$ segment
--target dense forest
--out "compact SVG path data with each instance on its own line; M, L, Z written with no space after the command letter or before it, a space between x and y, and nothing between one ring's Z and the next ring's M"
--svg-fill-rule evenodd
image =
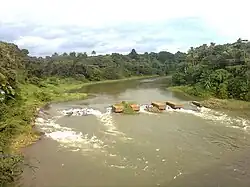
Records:
M250 101L250 43L240 39L232 44L216 45L213 43L194 48L192 46L187 53L178 52L174 54L166 51L138 54L134 48L130 53L126 55L116 53L104 55L97 55L94 50L89 57L85 52L81 53L72 52L60 54L56 53L50 56L42 57L31 57L27 49L19 49L16 45L4 42L0 42L0 178L0 184L11 182L21 173L18 165L23 159L20 157L1 156L2 155L10 152L9 147L13 138L17 135L27 132L27 128L32 122L32 117L35 113L36 106L26 104L29 99L27 96L22 94L24 87L21 85L32 85L39 88L48 87L43 80L49 79L49 84L57 85L58 80L68 79L69 78L82 82L107 80L112 79L118 79L136 76L151 75L165 75L172 74L172 79L173 85L181 86L186 91L190 94L198 96L213 96L221 98L232 98L241 100ZM39 99L46 102L52 99L46 97L44 92L32 94ZM28 90L25 92L33 92Z
M198 96L212 96L224 99L232 98L241 100L250 101L250 42L243 40L239 39L234 44L215 45L215 43L211 43L209 46L205 44L196 48L191 48L186 55L185 61L178 64L172 79L174 85L189 85L181 88L190 94Z
M59 55L56 53L51 56L47 56L46 58L42 58L30 57L26 64L25 68L27 72L28 79L30 80L31 77L42 78L50 76L63 78L70 77L82 80L98 81L102 80L111 79L117 79L134 76L143 75L154 75L152 74L165 75L169 71L174 70L175 60L174 55L168 52L137 54L134 48L128 55L123 55L116 53L109 55L101 55L97 56L93 55L89 56L85 53L78 53L72 52L68 54L66 53Z

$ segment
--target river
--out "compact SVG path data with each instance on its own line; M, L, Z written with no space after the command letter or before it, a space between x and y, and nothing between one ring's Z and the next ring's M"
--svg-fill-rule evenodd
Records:
M85 187L96 186L105 187L112 186L116 187L161 186L207 187L220 186L233 187L250 186L250 128L250 121L224 112L202 108L201 112L193 111L189 105L190 99L166 90L167 79L146 79L85 86L81 91L97 95L86 100L53 104L46 111L46 115L37 119L37 127L46 134L41 140L24 150L25 154L31 165L37 167L33 170L29 168L25 169L22 182L24 187ZM169 110L160 114L146 113L142 111L137 115L125 115L106 112L106 108L113 104L124 100L129 101L135 101L140 104L149 104L153 101L165 101L169 100L183 103L187 109L177 111ZM65 116L62 112L74 108L87 108L92 109L92 115L76 116Z

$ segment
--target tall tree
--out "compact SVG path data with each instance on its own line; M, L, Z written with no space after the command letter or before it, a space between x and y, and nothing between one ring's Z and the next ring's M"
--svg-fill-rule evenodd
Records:
M93 50L91 53L92 56L95 56L96 55L96 51Z

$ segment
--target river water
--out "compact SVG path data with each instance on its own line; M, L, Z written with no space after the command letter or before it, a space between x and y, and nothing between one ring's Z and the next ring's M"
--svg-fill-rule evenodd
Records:
M141 80L92 85L85 87L80 91L97 95L87 100L53 104L36 122L38 128L45 133L44 137L35 144L25 149L25 154L31 165L37 167L33 170L29 168L25 169L22 182L25 187L32 186L45 187L85 187L96 186L105 187L112 186L116 187L155 186L166 186L205 187L222 186L231 187L250 186L250 128L250 121L221 111L216 111L204 108L199 112L193 110L189 103L190 99L173 93L165 89L167 79L149 79ZM165 113L158 114L146 113L142 109L138 115L126 115L110 113L107 109L111 104L123 101L135 101L140 104L149 104L153 101L165 101L169 100L179 102L185 105L185 109L176 111L168 109ZM77 115L76 110L88 108L90 115ZM68 116L64 113L74 108L73 115Z

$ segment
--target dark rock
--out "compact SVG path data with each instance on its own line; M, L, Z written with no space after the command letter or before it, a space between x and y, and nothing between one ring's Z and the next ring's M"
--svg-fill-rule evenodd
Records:
M192 101L191 103L196 106L201 107L202 107L202 104L196 101Z

